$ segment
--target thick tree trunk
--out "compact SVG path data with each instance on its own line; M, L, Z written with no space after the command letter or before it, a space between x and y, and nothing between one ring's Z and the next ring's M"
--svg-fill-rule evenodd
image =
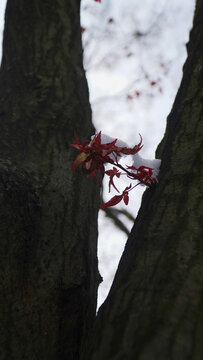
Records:
M78 359L81 346L95 316L96 296L98 280L97 259L96 254L97 230L98 189L77 171L73 174L70 167L76 152L68 146L73 140L74 129L83 140L93 133L86 81L82 65L82 56L79 17L80 0L8 0L6 13L2 64L0 74L0 263L0 360L35 360Z
M166 134L158 150L158 157L162 157L162 164L159 183L153 188L147 190L144 195L142 205L126 246L112 287L109 296L99 312L96 325L94 342L91 353L85 357L89 360L122 360L187 360L203 360L203 266L202 215L203 211L202 191L203 179L202 175L203 103L203 0L197 2L193 28L188 49L188 59L184 67L183 79L171 113L168 119Z

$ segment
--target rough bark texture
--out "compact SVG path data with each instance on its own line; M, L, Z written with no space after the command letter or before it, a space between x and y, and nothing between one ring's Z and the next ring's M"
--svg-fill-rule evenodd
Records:
M0 260L0 360L48 360L78 359L81 346L95 316L96 296L98 277L96 250L97 232L98 189L77 170L73 175L71 165L76 153L68 145L73 142L74 128L82 140L90 137L94 131L91 121L91 113L88 101L88 92L82 62L81 38L79 19L80 0L8 0L6 13L2 64L0 74Z
M202 197L203 173L202 162L203 119L203 4L202 0L197 1L193 28L188 47L188 59L184 67L183 79L171 113L168 118L167 130L164 138L158 149L157 156L163 159L159 183L153 188L146 191L144 195L142 205L126 246L112 287L109 296L99 312L94 333L96 333L91 352L85 359L93 360L201 360L203 356L203 256L202 216L203 204Z

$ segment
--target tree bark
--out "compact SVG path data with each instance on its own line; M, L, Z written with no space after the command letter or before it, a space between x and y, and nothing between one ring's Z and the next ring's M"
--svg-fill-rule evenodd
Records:
M76 152L68 146L73 142L74 128L81 140L88 139L94 132L88 98L88 91L82 63L81 33L79 19L80 0L29 0L8 0L6 12L2 63L0 73L0 252L0 356L1 360L35 360L78 359L81 347L95 317L96 295L99 278L97 267L97 229L98 189L78 171L72 174L71 165Z
M203 0L197 0L193 29L190 35L190 41L188 47L188 58L184 67L183 79L171 112L168 118L166 133L163 140L158 148L157 157L162 158L162 162L159 183L146 191L143 197L142 205L129 238L112 287L109 295L99 312L94 330L95 334L91 350L84 359L93 360L187 360L201 360L203 356L203 280L203 268L202 215L203 211L202 191L203 179L202 175L203 101Z

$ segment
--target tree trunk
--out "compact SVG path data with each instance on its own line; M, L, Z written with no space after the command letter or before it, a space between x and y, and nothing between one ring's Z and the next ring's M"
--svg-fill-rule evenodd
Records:
M96 255L97 237L98 188L78 172L72 173L71 166L76 152L68 146L73 140L74 128L81 139L89 138L94 132L91 120L87 86L82 63L81 36L79 20L80 0L8 0L6 12L2 63L0 75L0 257L0 360L49 360L78 359L81 346L95 316L97 284L99 280Z
M95 335L91 353L84 357L88 360L187 360L203 360L203 267L202 216L203 210L202 191L203 179L202 175L203 101L203 0L197 0L194 24L188 47L188 58L184 68L183 79L171 113L168 118L166 133L157 151L158 158L162 158L162 164L159 183L145 192L140 210L129 238L112 287L109 296L99 312L94 331Z

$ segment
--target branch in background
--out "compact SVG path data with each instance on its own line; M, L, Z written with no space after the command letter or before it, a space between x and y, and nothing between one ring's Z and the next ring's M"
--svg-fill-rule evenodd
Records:
M111 219L116 227L120 230L123 231L128 237L130 232L124 223L119 219L119 215L123 215L127 217L126 218L134 223L134 219L135 220L132 214L126 210L124 209L106 208L103 211L105 212L105 216ZM101 199L102 203L104 202L103 195L103 186L102 184Z
M126 233L126 234L128 237L130 232L124 224L118 217L118 210L110 208L107 208L103 210L108 218L112 219L114 223L114 225L122 231ZM122 210L119 211L122 213Z

